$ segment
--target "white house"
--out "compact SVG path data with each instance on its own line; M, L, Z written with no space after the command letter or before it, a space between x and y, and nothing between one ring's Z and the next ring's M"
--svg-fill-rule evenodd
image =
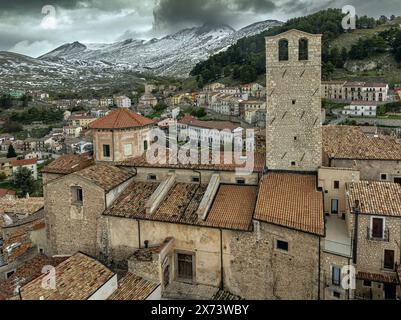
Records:
M131 106L131 99L125 96L119 96L115 98L115 102L117 106L117 107L122 108L130 108Z
M377 102L373 101L354 101L349 105L344 107L344 110L341 112L345 115L355 116L372 117L376 117L377 113Z
M11 162L13 173L15 173L20 167L29 169L32 173L32 175L33 177L36 181L38 177L37 166L37 160L36 158L34 159L28 159L18 160L14 160Z

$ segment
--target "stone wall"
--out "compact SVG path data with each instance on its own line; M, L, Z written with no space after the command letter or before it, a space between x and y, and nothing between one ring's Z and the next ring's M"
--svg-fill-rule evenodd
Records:
M140 156L145 152L144 147L144 142L145 140L149 142L149 135L150 127L144 127L142 128L137 128L118 130L100 130L94 131L94 135L93 139L95 159L98 161L103 161L116 162ZM103 145L110 145L110 157L104 157L103 152Z
M350 168L360 171L360 180L377 181L381 181L381 174L387 174L388 179L385 181L393 182L396 177L401 178L401 161L369 160L347 160L335 159L331 161L330 167Z
M254 233L244 233L228 231L223 231L224 247L224 277L225 289L246 299L318 299L319 269L319 236L309 234L262 222L256 223ZM276 249L276 240L287 241L290 249L286 252Z
M323 188L324 200L324 213L331 213L331 203L334 199L338 200L338 214L341 215L346 213L347 206L345 194L346 194L345 185L349 182L360 182L360 174L358 170L349 169L343 168L319 168L318 175L318 187ZM337 189L334 188L334 184L335 180L339 182L339 188Z
M321 254L321 300L346 300L351 299L353 295L352 291L345 290L341 285L336 285L332 283L332 267L335 266L341 268L348 265L352 264L351 259L337 255L322 251ZM324 248L324 240L322 240L322 248ZM339 296L335 296L336 292Z
M364 271L374 273L385 274L389 272L383 269L384 255L384 250L394 250L394 255L395 263L400 264L400 249L399 245L401 242L401 217L392 217L376 216L379 217L384 217L385 219L384 227L389 230L389 241L379 240L368 240L368 228L371 228L371 218L375 216L359 214L357 256L357 267L358 271ZM349 225L348 229L353 231L355 223L355 215L351 214L347 220Z
M97 240L98 224L98 219L105 209L105 193L103 189L75 175L68 175L62 179L54 180L50 183L44 186L45 198L45 212L46 218L47 236L50 246L50 254L74 254L78 251L81 251L92 256L98 256ZM83 202L82 206L74 205L71 187L80 186L83 190Z
M144 247L144 240L148 241L149 246L156 246L164 242L165 238L174 237L173 255L176 251L187 252L192 252L195 256L195 282L202 285L219 286L221 270L220 265L220 231L216 229L152 221L146 221L139 221L141 247ZM107 221L108 231L108 247L109 256L113 261L118 262L128 259L138 248L139 239L138 226L138 221L134 219L124 219L112 217L104 217ZM175 271L174 258L170 256L172 265L170 277L175 280Z
M199 178L199 173L192 170L177 170L165 168L137 168L137 175L134 180L143 181L147 181L150 175L155 175L158 182L164 180L173 171L176 175L176 181L185 183L189 183L193 182L191 178ZM259 181L259 173L254 173L247 175L242 176L238 175L233 171L225 171L201 170L201 183L204 184L209 183L212 175L217 173L220 175L220 179L221 183L232 184L236 184L236 179L241 178L245 179L245 184L250 185L257 185Z
M266 126L267 165L268 169L311 171L316 171L322 161L321 99L321 35L313 35L298 31L289 31L276 36L266 38L267 66L267 103ZM308 61L298 61L298 44L300 39L308 39ZM289 61L279 61L278 44L281 39L288 40Z

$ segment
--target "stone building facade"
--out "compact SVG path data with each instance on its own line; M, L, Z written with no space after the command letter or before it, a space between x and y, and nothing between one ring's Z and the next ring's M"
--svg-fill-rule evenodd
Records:
M295 30L291 30L276 36L266 38L267 66L267 100L266 125L267 167L273 170L278 169L304 171L316 171L321 164L322 159L321 108L321 35L314 35Z

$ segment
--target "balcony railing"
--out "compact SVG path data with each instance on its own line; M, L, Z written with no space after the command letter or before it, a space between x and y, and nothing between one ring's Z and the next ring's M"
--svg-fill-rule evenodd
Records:
M381 236L377 236L373 235L373 231L372 229L368 227L367 230L367 239L369 240L378 241L382 241L389 242L390 238L390 233L388 228L387 227L384 231L383 229L383 233Z

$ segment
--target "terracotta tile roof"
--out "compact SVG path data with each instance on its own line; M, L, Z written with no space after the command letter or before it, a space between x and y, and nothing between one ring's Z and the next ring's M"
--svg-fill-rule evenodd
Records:
M78 176L90 181L95 184L107 191L111 190L118 186L132 177L134 174L123 168L119 168L115 166L106 164L98 164L100 165L95 165L74 173L72 174Z
M198 184L182 183L176 182L155 212L151 214L146 213L145 204L158 187L159 183L144 182L134 181L104 214L110 216L166 222L227 229L241 230L245 231L249 230L257 195L257 187L249 186L230 186L222 185L217 194L213 205L205 221L198 218L197 211L204 194L207 188L205 184L200 185ZM230 206L225 210L223 207L231 202Z
M42 288L42 281L45 275L42 275L21 288L21 295L23 300L39 300L42 296L44 300L86 300L91 296L110 279L114 276L114 273L98 261L81 253L77 253L55 267L56 271L56 290L49 290Z
M65 154L67 155L63 155L52 162L44 168L42 170L43 173L66 174L70 174L74 172L79 171L89 166L94 164L93 158L87 155Z
M378 274L366 272L361 272L360 270L357 274L356 278L361 280L365 280L377 282L387 283L394 284L398 284L400 283L398 278L397 275L393 274Z
M123 300L127 301L138 300L144 300L151 294L156 290L159 285L150 281L144 279L134 274L130 273L126 273L118 282L118 289L110 296L108 300Z
M248 230L251 225L257 198L258 189L257 186L222 185L221 185L216 195L212 206L208 215L205 223L211 226L237 230Z
M313 175L306 175L300 174L272 172L262 178L255 213L255 219L302 231L319 235L324 235L323 194L316 190L316 177Z
M15 196L16 194L16 192L17 191L8 189L0 188L0 197L4 197L8 195Z
M359 181L361 182L349 183L346 184L346 189L348 193L348 202L351 208L355 205L355 200L359 200L360 206L360 212L363 214L370 214L392 216L401 216L401 185L396 183L384 182L375 182Z
M212 298L212 300L224 301L235 300L244 300L244 299L236 295L235 295L228 291L224 290L219 290Z
M328 84L337 85L343 85L347 82L345 81L338 80L340 81L338 81L335 80L331 81L322 81L323 86L324 85Z
M37 159L36 158L34 159L29 159L15 160L11 161L12 166L19 166L32 165L37 163Z
M131 111L126 108L118 108L117 110L113 111L107 115L91 123L89 126L92 129L120 129L137 127L141 127L153 124L154 122L150 119L149 119Z
M210 155L209 159L209 163L203 164L201 160L201 155L199 152L199 160L197 164L181 164L178 160L176 164L170 164L170 155L167 151L166 160L164 164L164 159L160 158L158 162L154 164L149 163L146 158L146 154L140 157L135 158L122 162L118 163L118 165L123 166L128 166L150 168L163 168L186 169L191 170L195 169L200 170L232 171L236 171L236 169L241 168L245 168L245 163L236 164L234 153L228 153L232 160L230 164L226 164L224 160L227 153L221 152L219 164L214 164ZM255 152L253 162L254 160L253 172L263 172L265 165L265 153L259 152Z
M394 137L386 136L372 137L365 134L361 128L353 126L341 126L329 125L327 126L323 126L323 151L327 156L338 159L377 160L401 160L401 142Z
M228 129L232 131L237 128L241 126L236 124L232 122L228 121L203 121L199 120L192 116L188 115L186 115L177 123L201 128L211 129L215 129L220 130Z
M22 264L16 271L12 276L5 281L1 283L0 288L0 300L11 299L15 294L15 289L18 284L22 286L27 283L42 275L42 268L47 265L56 266L68 258L51 258L44 255L40 254Z

